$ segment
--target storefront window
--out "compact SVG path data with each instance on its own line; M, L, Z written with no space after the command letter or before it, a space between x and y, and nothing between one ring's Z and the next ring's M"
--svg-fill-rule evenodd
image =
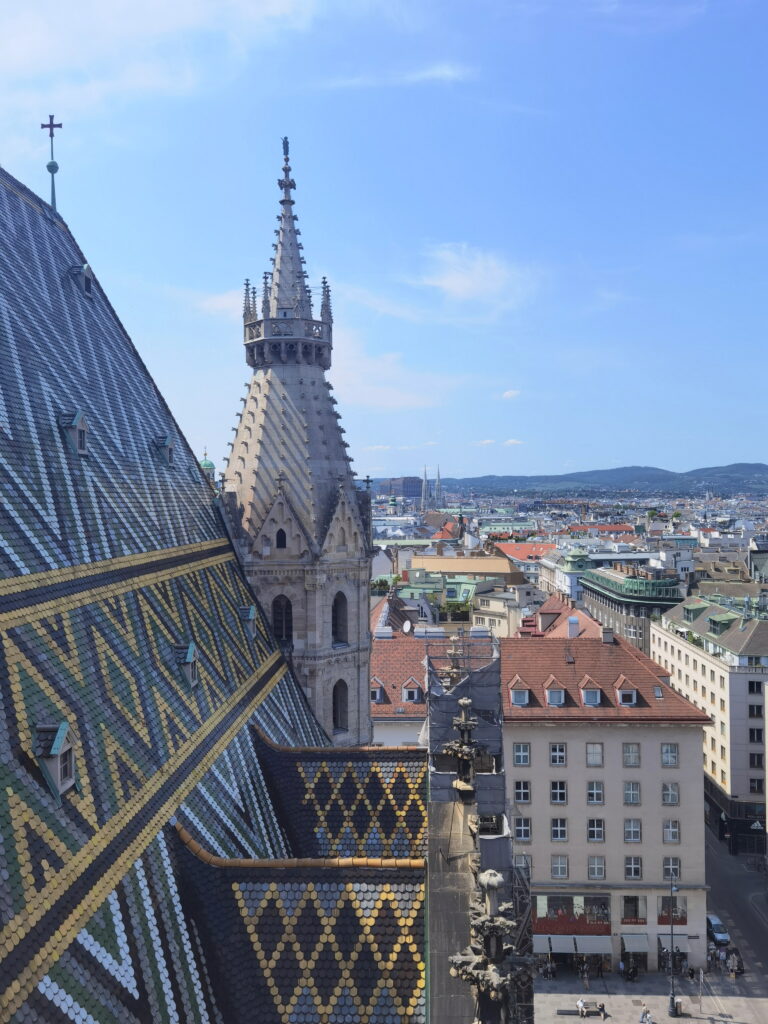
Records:
M636 895L624 895L622 898L622 913L621 924L647 924L647 900L646 896Z

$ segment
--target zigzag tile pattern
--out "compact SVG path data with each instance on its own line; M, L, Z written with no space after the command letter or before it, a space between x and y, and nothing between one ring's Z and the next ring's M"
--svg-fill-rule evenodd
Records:
M227 998L225 1009L233 1020L248 1020L249 1007L259 1006L260 1019L287 1024L424 1024L426 1017L424 946L425 928L425 883L423 871L358 868L353 871L329 868L319 872L298 867L277 869L228 867L212 869L184 850L182 866L186 894L195 904L196 916L209 935L216 935L209 967Z
M259 754L275 805L279 808L294 851L301 857L409 857L426 855L427 833L427 762L423 749L388 751L384 749L336 750L281 750L262 740L259 744Z
M95 279L90 293L83 287L85 258L59 216L0 169L0 857L0 1021L18 1024L189 1024L233 1024L252 1020L253 1005L264 1006L259 1022L339 1020L347 1013L372 1024L424 1020L423 871L282 874L268 871L263 883L209 869L182 847L168 821L176 819L214 854L226 858L290 858L307 843L328 854L351 846L375 853L412 856L423 842L424 766L416 758L322 751L327 741L275 645L268 625L238 566L210 488L155 385ZM71 741L77 784L60 795L40 752L42 724ZM278 746L303 748L280 790L274 782ZM256 1005L229 985L236 964L264 1001ZM292 930L299 947L265 959L280 927ZM87 423L87 453L79 455L69 427L78 415ZM312 914L334 935L331 942L302 927ZM328 784L338 791L327 806L309 793ZM308 969L303 984L288 990L298 962ZM223 937L231 935L231 964L222 962ZM194 644L196 675L184 666Z

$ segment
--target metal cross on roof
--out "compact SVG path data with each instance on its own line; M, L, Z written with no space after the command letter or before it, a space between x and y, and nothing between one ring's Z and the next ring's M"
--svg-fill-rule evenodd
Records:
M56 129L61 129L63 125L54 121L54 115L50 114L48 123L41 123L41 129L48 129L50 141L50 160L47 165L47 169L51 176L51 207L56 211L55 183L55 175L59 168L57 163L54 158L54 133Z

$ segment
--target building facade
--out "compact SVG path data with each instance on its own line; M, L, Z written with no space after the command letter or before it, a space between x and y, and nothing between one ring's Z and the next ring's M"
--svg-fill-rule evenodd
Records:
M606 632L604 638L533 638L500 640L502 693L504 708L504 759L507 766L509 813L517 861L530 867L535 952L572 958L579 954L602 957L606 966L625 960L654 971L659 965L662 951L670 946L670 918L673 914L675 944L695 968L706 962L704 833L702 779L698 757L706 715L664 684L644 657Z
M685 586L674 571L616 563L612 568L603 567L587 570L581 578L584 607L597 619L650 656L650 620L678 603L685 594Z
M372 549L370 541L370 494L356 487L331 386L326 377L332 357L332 318L329 288L324 279L319 319L314 319L292 196L294 189L286 139L276 245L272 273L264 275L262 296L246 282L244 302L244 342L247 363L254 371L235 430L235 438L223 480L223 504L249 582L258 589L276 635L291 662L317 718L333 741L341 745L367 743L370 738L368 687L369 656L368 603Z
M728 597L718 599L693 596L666 612L659 622L651 623L651 652L656 661L669 670L673 687L711 717L704 731L702 756L708 824L722 837L730 835L734 847L750 848L753 823L765 820L765 745L764 692L768 669L768 612L761 610L757 599Z

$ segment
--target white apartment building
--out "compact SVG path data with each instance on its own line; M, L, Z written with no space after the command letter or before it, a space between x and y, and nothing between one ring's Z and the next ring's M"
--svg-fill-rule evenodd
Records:
M704 730L702 755L705 783L706 812L709 823L722 836L730 834L735 848L757 849L755 822L765 823L765 754L764 687L768 672L768 615L753 598L694 596L667 611L659 622L651 623L651 656L669 671L672 687L712 718Z
M504 716L504 759L508 790L508 813L517 859L530 867L535 953L564 957L586 954L603 958L604 966L617 965L620 958L655 971L661 951L673 943L695 968L706 961L704 830L702 775L699 758L703 729L710 718L661 681L660 672L641 652L616 640L607 629L601 638L525 638L500 640L500 665Z
M472 612L472 625L489 630L495 637L505 637L514 636L521 624L522 619L535 613L537 609L543 605L547 596L535 586L528 582L508 587L504 590L496 590L479 593L474 598Z

